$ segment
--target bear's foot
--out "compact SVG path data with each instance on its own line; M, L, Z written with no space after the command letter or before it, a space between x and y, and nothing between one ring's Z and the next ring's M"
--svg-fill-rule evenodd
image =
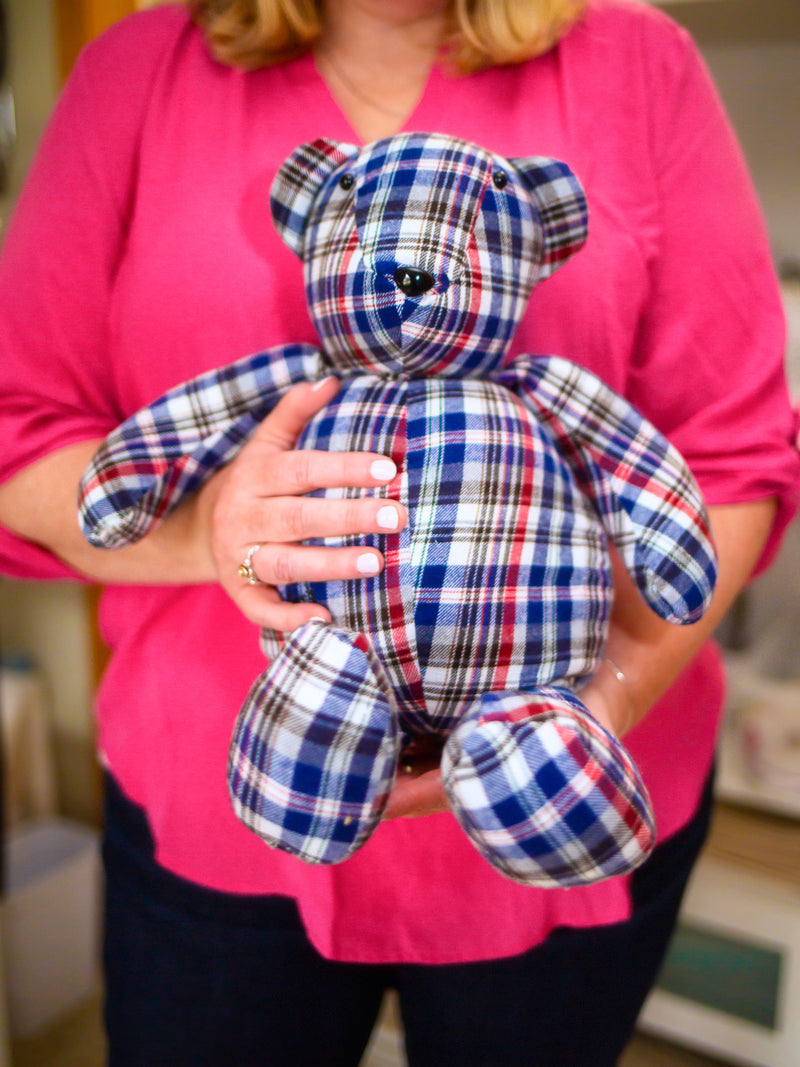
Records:
M396 771L400 745L397 716L383 672L365 638L314 619L291 634L282 653L255 682L238 717L229 755L228 784L236 815L269 844L313 863L336 863L349 857L367 840L381 818Z
M647 856L655 844L654 819L646 789L629 754L620 741L599 725L571 691L548 687L529 694L520 692L488 694L476 702L454 729L445 747L442 762L443 782L456 817L478 850L501 872L515 881L534 886L571 886L587 884L635 869Z

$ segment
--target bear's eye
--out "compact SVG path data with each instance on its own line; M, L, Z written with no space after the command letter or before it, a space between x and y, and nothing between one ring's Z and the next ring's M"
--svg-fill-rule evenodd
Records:
M338 183L341 189L348 190L353 187L355 180L353 175L345 172L339 179Z
M502 189L508 184L508 175L502 170L496 170L492 176L492 181L496 188Z

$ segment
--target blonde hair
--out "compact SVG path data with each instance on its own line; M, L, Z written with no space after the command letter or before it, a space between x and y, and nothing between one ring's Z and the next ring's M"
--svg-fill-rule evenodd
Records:
M448 62L459 73L468 73L496 65L519 62L543 53L553 46L582 14L589 0L450 0L450 27L444 50ZM222 62L246 69L270 65L298 55L312 47L321 32L320 0L188 0L194 18L204 31L211 51Z

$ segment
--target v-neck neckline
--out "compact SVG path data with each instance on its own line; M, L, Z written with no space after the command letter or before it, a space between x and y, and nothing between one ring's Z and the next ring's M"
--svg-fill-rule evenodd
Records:
M297 59L297 71L307 91L318 86L320 91L314 94L314 107L319 113L321 127L325 126L326 121L333 119L335 127L343 131L349 142L362 146L368 142L358 131L321 72L312 51ZM395 130L385 133L386 137L415 130L433 132L426 120L432 88L444 77L438 63L434 63L417 102L406 117L398 120Z

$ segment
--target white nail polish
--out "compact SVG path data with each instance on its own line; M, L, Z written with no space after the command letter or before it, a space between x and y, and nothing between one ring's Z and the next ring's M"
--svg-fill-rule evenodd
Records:
M377 480L387 482L392 480L395 476L397 472L396 465L389 459L381 459L373 462L370 468L370 472L373 478Z
M389 504L379 509L376 517L377 523L382 529L391 530L397 530L399 523L399 516L397 510Z
M312 391L316 391L322 388L331 381L334 376L330 375L314 382L311 387Z
M357 560L357 568L359 572L364 575L374 575L378 573L380 569L380 562L377 556L370 553L366 553L359 556Z

